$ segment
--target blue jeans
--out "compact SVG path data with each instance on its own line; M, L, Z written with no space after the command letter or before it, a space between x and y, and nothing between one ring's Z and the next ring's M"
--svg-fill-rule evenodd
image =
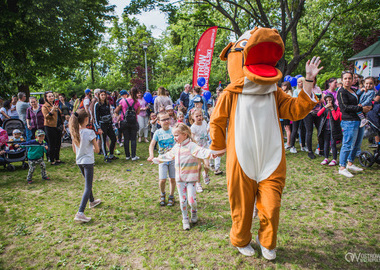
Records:
M360 128L360 121L346 121L342 120L341 125L343 132L343 140L341 149L339 163L341 167L346 167L347 162L353 162L355 158L357 153L360 149L363 138L364 132L364 127Z
M30 141L32 138L32 131L28 129L27 125L25 125L26 129L25 127L26 139L26 141Z

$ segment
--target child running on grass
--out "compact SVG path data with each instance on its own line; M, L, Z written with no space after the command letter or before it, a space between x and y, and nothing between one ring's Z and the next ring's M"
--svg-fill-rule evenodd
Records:
M90 200L90 209L102 203L100 199L95 200L93 196L92 188L94 169L94 151L99 154L99 147L96 141L96 133L91 129L87 129L86 126L88 122L89 115L83 108L73 113L70 120L69 127L72 138L72 145L74 153L76 153L76 162L81 171L81 172L85 179L85 189L82 198L78 213L75 216L74 220L80 222L89 222L92 218L84 216L84 211L88 200Z
M157 164L168 161L175 160L177 189L179 193L179 197L183 220L182 221L184 230L190 230L190 225L187 208L187 203L189 203L191 210L191 223L195 223L198 221L197 212L197 207L195 183L199 180L198 167L198 159L207 159L211 158L212 154L217 153L216 151L212 151L201 147L192 141L191 129L184 123L177 123L173 129L173 133L176 144L170 151L153 159L153 162Z
M154 148L157 142L160 149L158 151L161 156L171 150L175 144L175 142L170 125L170 117L167 112L163 111L158 114L158 119L159 123L162 127L155 132L151 141L149 148L149 156L148 161L152 161L154 157ZM173 159L169 161L161 164L159 164L159 187L161 192L160 197L160 205L165 207L165 198L166 194L165 191L165 187L167 176L169 176L170 180L170 194L168 198L167 206L174 206L175 175L175 164Z
M193 121L193 123L191 127L191 131L194 142L200 146L201 147L209 149L208 148L208 129L207 124L203 117L202 109L198 108L194 108L194 110L191 115L191 117ZM202 172L203 180L204 178L204 182L207 186L210 182L210 179L208 173L209 169L209 163L210 163L208 159L203 160L204 166L204 172ZM198 161L198 167L199 179L197 183L196 184L196 189L198 193L203 192L203 189L200 183L200 176L202 169L202 165L201 161Z
M32 184L33 183L32 178L34 172L38 164L40 165L41 169L41 176L43 180L50 180L50 179L47 175L46 170L46 166L43 160L44 153L47 153L48 146L44 140L45 136L45 132L42 130L37 130L35 134L36 139L35 139L16 145L16 148L20 146L24 146L27 148L27 152L29 169L27 180L28 184Z

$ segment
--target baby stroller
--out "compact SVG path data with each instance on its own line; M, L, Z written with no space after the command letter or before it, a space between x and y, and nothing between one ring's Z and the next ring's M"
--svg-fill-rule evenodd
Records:
M28 163L26 162L27 158L27 154L26 149L20 148L21 149L13 150L7 150L5 156L4 155L5 162L4 167L5 167L10 171L15 171L15 166L10 163L18 162L22 162L22 166L23 170L28 168ZM17 119L7 119L3 124L3 129L7 132L8 136L12 136L13 132L13 130L18 129L23 133L21 134L25 134L25 126L23 122L21 120ZM11 142L15 144L17 143L13 142Z
M367 133L365 136L373 136L377 135L380 136L380 103L376 103L378 104L374 104L373 109L367 114L368 124L370 128ZM363 151L359 156L359 161L362 166L367 167L371 167L375 162L379 164L380 164L380 143L377 143L377 147L373 154L371 152L367 151Z

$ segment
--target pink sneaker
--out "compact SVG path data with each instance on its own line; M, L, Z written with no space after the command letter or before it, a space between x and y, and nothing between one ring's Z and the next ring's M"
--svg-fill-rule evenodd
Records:
M336 160L333 159L328 165L329 166L336 166L337 164Z
M321 163L321 165L327 165L329 162L327 158L325 158Z
M96 200L93 201L95 202L90 202L89 204L89 208L93 208L100 204L101 202L101 200L100 199L96 199Z
M74 220L78 222L84 222L86 223L90 221L92 219L89 217L87 217L83 214L85 213L80 213L78 212L75 216Z

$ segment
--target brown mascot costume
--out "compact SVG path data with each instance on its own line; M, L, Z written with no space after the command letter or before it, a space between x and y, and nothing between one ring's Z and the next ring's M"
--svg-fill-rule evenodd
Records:
M279 118L288 119L295 121L304 118L316 104L315 96L311 93L314 78L322 68L318 68L320 63L319 58L314 58L306 63L306 80L304 88L300 93L298 98L293 98L283 92L277 85L278 81L282 78L282 72L274 67L284 54L284 44L277 30L265 28L256 28L243 34L236 43L231 43L222 51L220 58L228 63L228 70L231 82L220 97L211 118L210 125L210 134L212 141L210 149L227 151L227 183L229 199L231 209L232 225L230 236L231 242L243 255L252 256L254 251L250 244L252 238L251 229L253 211L255 200L260 221L260 228L256 240L260 246L263 256L270 260L275 259L276 255L275 251L282 192L285 184L286 170L285 152Z

